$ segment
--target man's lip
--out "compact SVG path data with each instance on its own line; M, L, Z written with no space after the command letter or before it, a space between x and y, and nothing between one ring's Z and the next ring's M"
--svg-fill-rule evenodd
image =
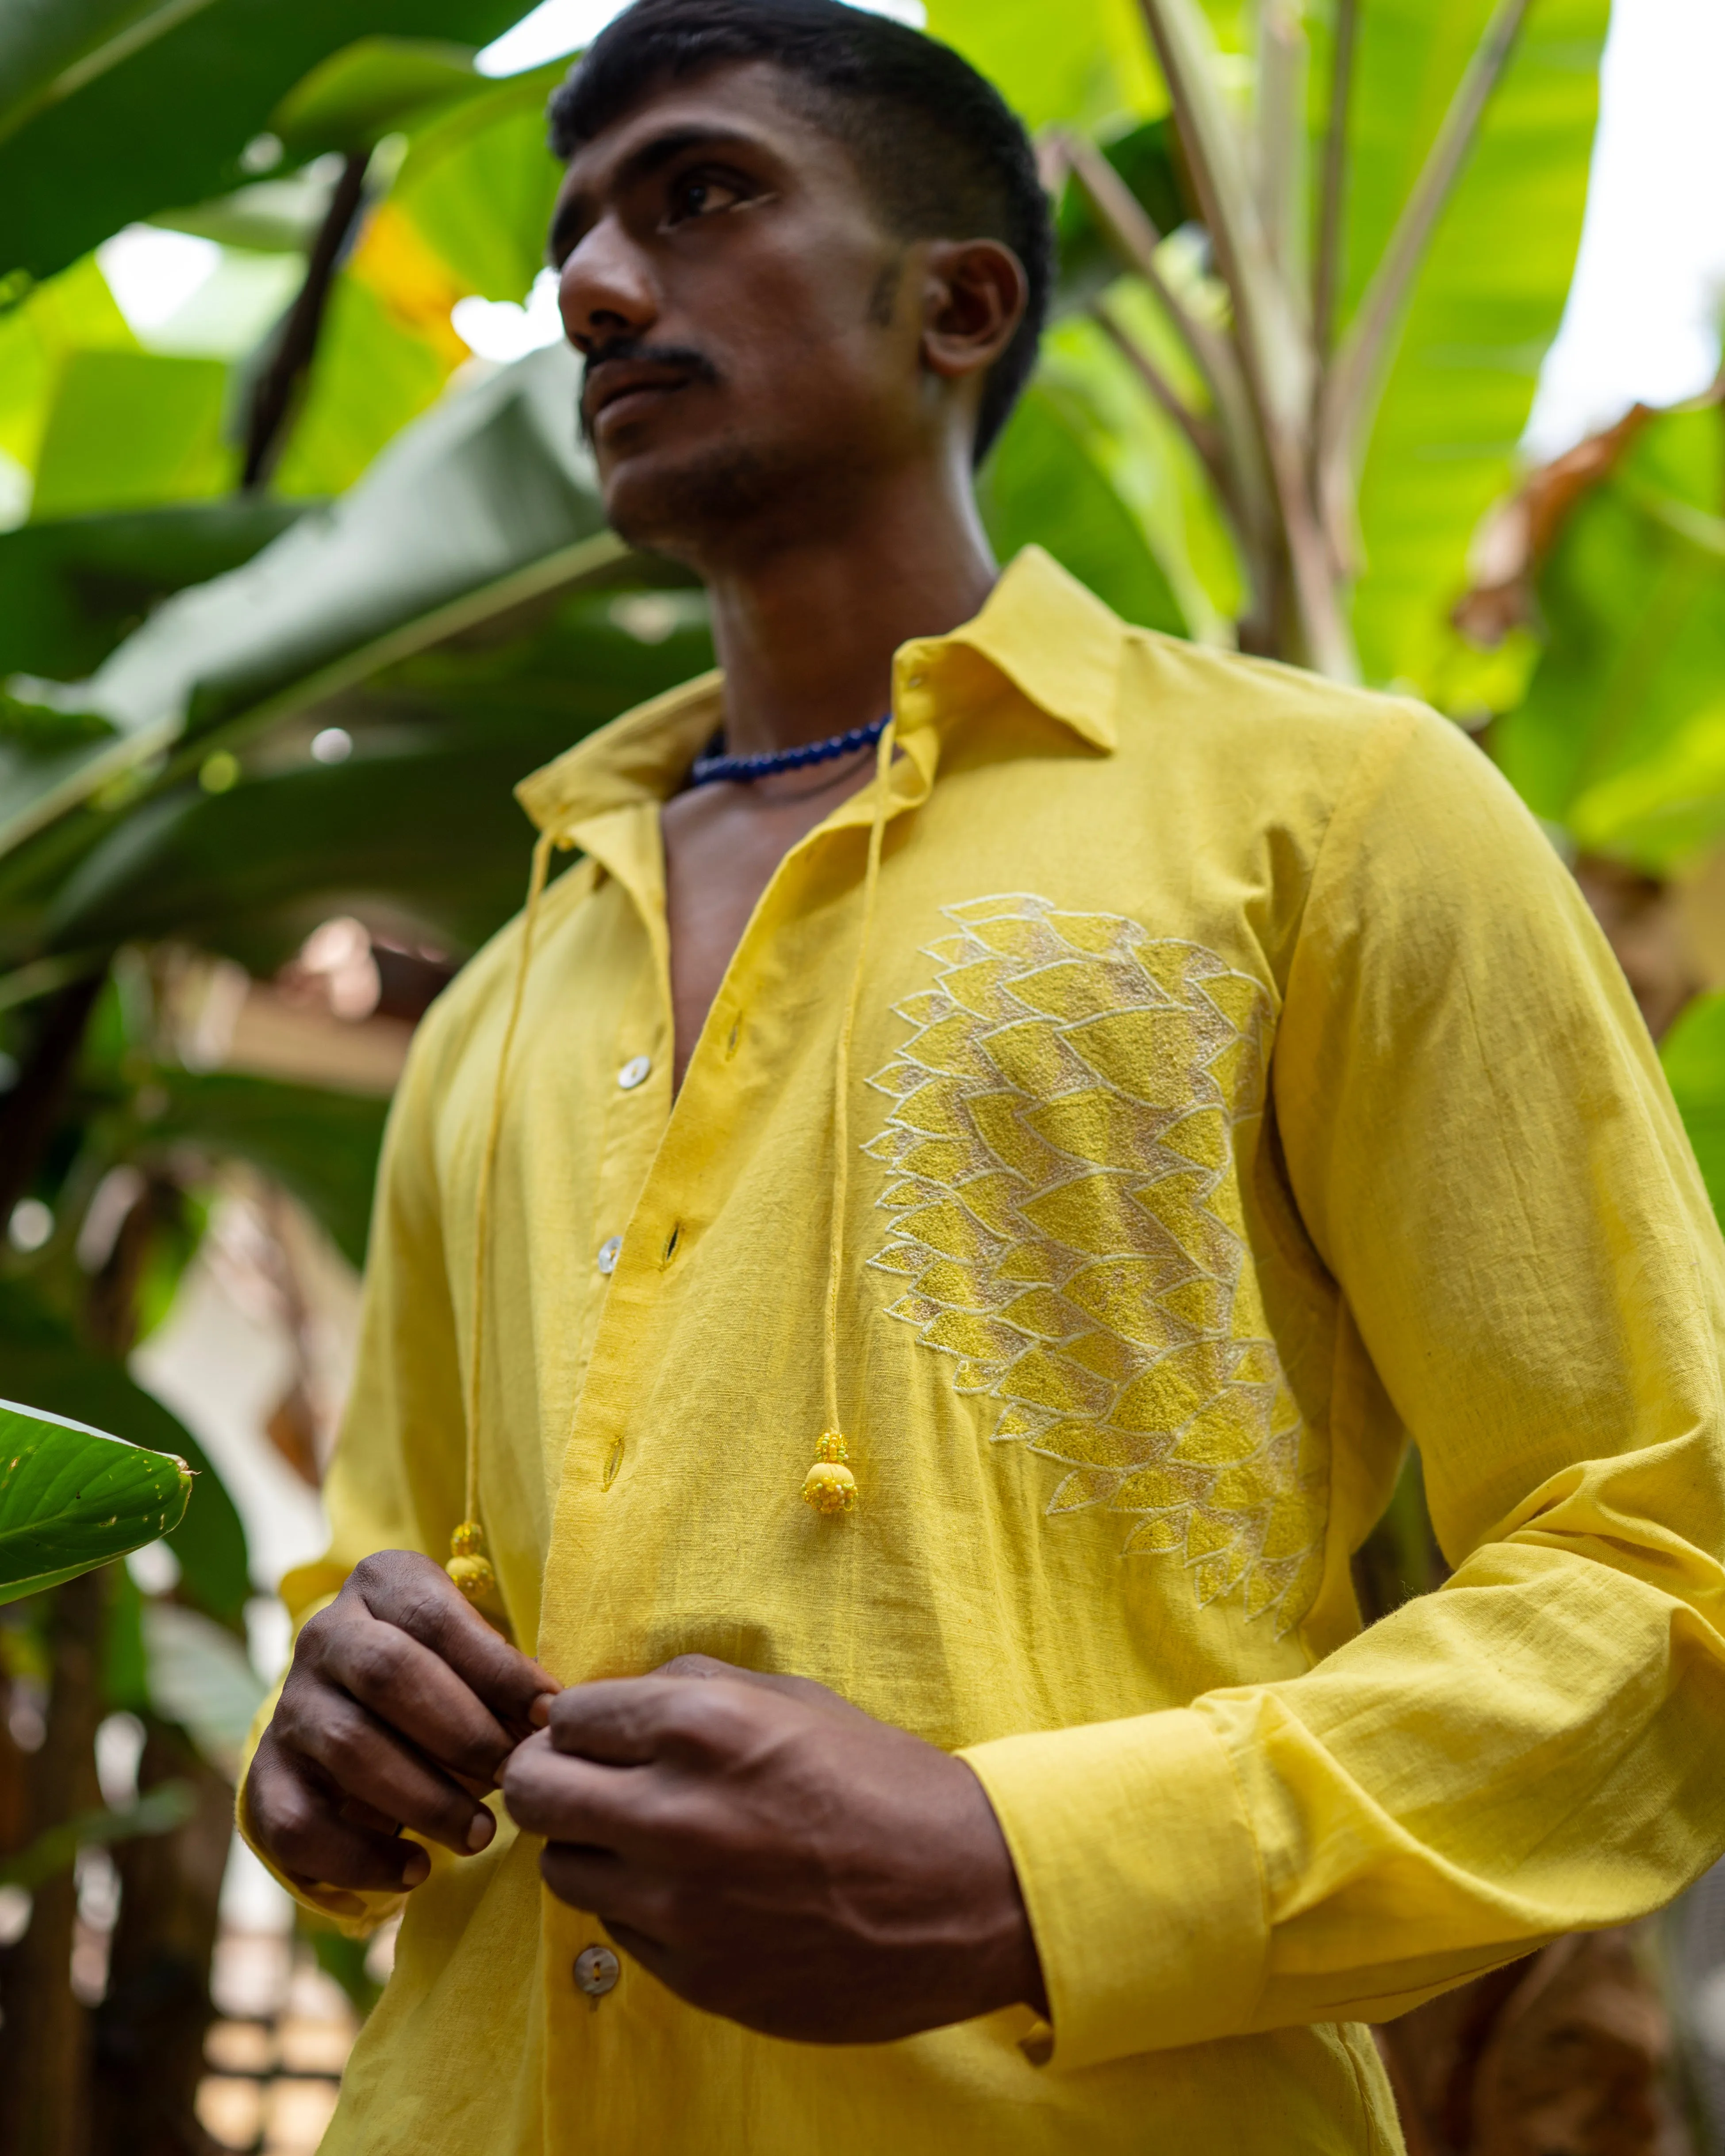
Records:
M686 372L658 365L605 362L589 377L585 395L588 426L593 427L608 410L645 394L671 393L686 387L690 377Z
M607 434L639 416L652 404L681 390L687 383L680 382L644 384L609 397L598 410L590 425L594 435Z

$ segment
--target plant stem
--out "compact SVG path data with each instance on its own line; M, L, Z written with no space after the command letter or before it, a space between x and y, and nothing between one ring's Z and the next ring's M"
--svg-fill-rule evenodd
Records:
M241 485L244 490L256 490L266 484L283 446L299 387L311 367L331 286L362 206L370 152L349 156L333 191L329 207L309 254L305 277L270 359L257 381L251 403Z
M1237 370L1224 335L1193 314L1167 282L1156 258L1163 235L1106 158L1091 144L1080 136L1062 136L1060 146L1065 163L1085 191L1106 234L1126 267L1142 276L1190 352L1218 405L1224 402L1221 377Z
M13 1091L0 1098L0 1229L3 1229L18 1200L28 1193L40 1158L53 1136L91 1012L106 977L105 968L64 987L48 1004L34 1046Z
M1338 0L1333 36L1329 107L1324 146L1313 300L1314 344L1321 364L1327 362L1332 346L1335 320L1343 271L1348 158L1348 137L1358 39L1358 0Z
M0 2146L11 2156L85 2156L90 2091L89 2014L70 1989L69 1968L77 1899L74 1872L69 1867L34 1890L29 1928L18 1943L0 1955ZM33 1826L39 1828L90 1810L100 1802L93 1745L100 1711L100 1672L110 1574L104 1568L54 1589L49 1625L52 1676L44 1740L28 1763L27 1776Z
M1301 290L1307 274L1308 166L1307 151L1307 94L1309 50L1296 0L1260 0L1255 181L1258 212L1272 260L1290 290Z
M1153 361L1114 315L1104 300L1092 302L1089 313L1126 360L1157 403L1174 422L1199 456L1230 514L1234 510L1233 487L1221 441L1214 429L1189 408Z
M94 2020L95 2097L91 2156L218 2156L218 2146L198 2124L193 2103L203 2069L203 2039L214 2012L209 1996L209 1974L219 1926L219 1895L232 1835L234 1789L223 1777L194 1752L182 1733L151 1717L140 1766L140 1793L177 1784L193 1792L196 1810L175 1831L128 1841L116 1854L121 1884L121 1910L111 1945L108 1992Z

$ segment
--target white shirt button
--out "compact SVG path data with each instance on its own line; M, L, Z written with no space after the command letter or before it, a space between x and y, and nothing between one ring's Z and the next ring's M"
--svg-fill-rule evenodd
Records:
M619 1070L618 1083L625 1091L634 1090L643 1084L650 1074L652 1066L650 1058L639 1055L629 1061Z
M608 1238L600 1247L596 1258L597 1269L603 1275L608 1276L614 1272L620 1255L622 1239L617 1235Z
M621 1967L617 1954L607 1947L593 1945L582 1951L574 1963L574 1980L579 1989L594 2001L610 1992L618 1983Z

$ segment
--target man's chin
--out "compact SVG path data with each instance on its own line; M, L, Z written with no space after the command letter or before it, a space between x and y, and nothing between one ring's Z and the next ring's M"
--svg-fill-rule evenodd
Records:
M798 485L798 466L790 458L778 459L733 440L680 454L642 453L619 459L602 475L606 511L610 526L629 544L679 557L699 556L712 546L788 509Z

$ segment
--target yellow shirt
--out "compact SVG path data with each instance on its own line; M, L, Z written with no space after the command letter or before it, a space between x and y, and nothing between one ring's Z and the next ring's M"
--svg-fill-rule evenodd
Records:
M682 1650L810 1676L973 1762L1009 1836L1048 1980L1053 2035L1025 2009L872 2050L770 2041L683 2005L635 1964L595 2004L571 1978L598 1927L542 1890L536 1847L511 1829L410 1897L391 1984L357 2047L326 2150L362 2156L911 2156L1390 2151L1401 2143L1366 2021L1579 1927L1617 1922L1665 1901L1725 1847L1719 1237L1656 1060L1612 958L1550 846L1476 749L1423 710L1127 628L1033 550L968 627L899 654L883 867L857 975L872 788L848 801L785 859L747 927L675 1101L659 807L715 726L711 681L622 718L522 786L529 814L586 856L542 901L505 1096L488 1240L480 1504L514 1633L566 1681L644 1671ZM303 1608L377 1547L445 1553L459 1517L478 1178L520 949L519 922L478 957L424 1024L395 1109L380 1188L359 1379L330 1488L335 1548L291 1589ZM1451 1582L1362 1634L1348 1560L1384 1504L1409 1434L1419 1445ZM824 1520L798 1499L818 1439L839 1029L855 977L837 1377L860 1504ZM317 1897L361 1922L388 1905Z

